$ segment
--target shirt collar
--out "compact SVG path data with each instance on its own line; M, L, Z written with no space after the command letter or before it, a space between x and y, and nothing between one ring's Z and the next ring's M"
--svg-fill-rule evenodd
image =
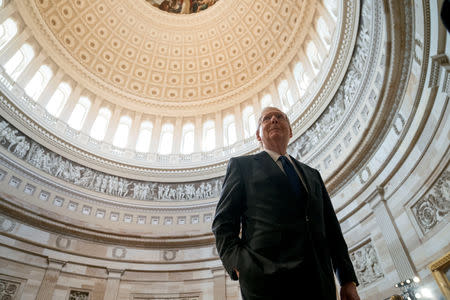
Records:
M283 156L278 153L274 151L267 149L266 149L263 151L267 152L274 161L277 162L280 156ZM284 156L287 157L291 162L291 160L288 154L286 153Z

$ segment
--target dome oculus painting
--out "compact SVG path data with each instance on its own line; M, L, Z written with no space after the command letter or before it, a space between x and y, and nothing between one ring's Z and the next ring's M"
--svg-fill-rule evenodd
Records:
M215 4L219 0L145 0L151 5L169 13L186 14L196 13L204 10L210 7Z

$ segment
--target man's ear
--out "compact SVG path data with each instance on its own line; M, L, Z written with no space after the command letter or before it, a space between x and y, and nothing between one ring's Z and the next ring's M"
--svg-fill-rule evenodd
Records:
M256 131L256 136L257 140L261 142L261 138L259 132L259 130Z
M292 129L289 125L289 129L290 133L289 136L291 139L293 135L292 130Z

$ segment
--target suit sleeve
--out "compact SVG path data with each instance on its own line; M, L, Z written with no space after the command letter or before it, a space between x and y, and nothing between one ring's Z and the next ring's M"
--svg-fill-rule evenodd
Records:
M358 283L357 278L348 252L348 248L342 233L339 222L336 215L329 196L322 179L319 173L320 180L322 187L322 195L324 203L324 212L326 231L326 235L329 246L333 268L337 278L341 286L349 282L355 282L356 286Z
M216 239L216 246L220 257L227 272L234 281L238 279L236 272L233 270L237 267L240 244L240 240L239 236L242 210L242 201L244 197L244 190L242 176L237 160L233 158L228 162L227 170L223 184L222 192L218 202L214 219L212 226L212 230Z

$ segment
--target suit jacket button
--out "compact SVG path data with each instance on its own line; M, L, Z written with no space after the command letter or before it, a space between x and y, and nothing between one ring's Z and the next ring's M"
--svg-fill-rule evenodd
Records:
M309 223L309 217L307 215L305 219L307 223L308 221Z

